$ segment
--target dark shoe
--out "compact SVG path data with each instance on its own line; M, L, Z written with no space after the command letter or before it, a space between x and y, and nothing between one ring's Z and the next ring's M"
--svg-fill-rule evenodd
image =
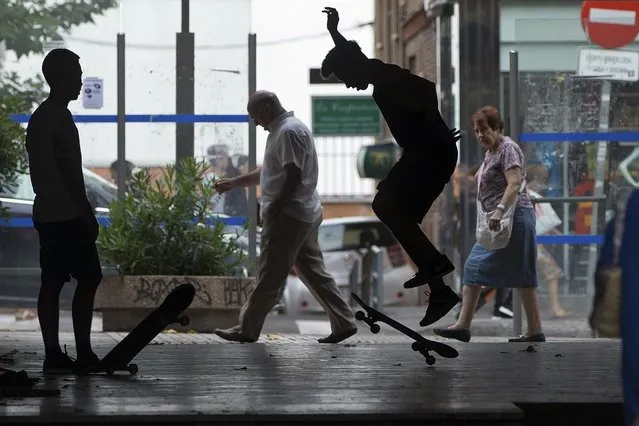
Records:
M318 343L326 343L333 344L338 343L356 334L358 330L355 326L355 328L349 329L342 332L336 333L331 333L328 337L318 339Z
M231 341L243 343L252 343L257 341L257 339L251 339L245 336L240 334L234 326L233 328L223 330L219 329L215 329L214 332L216 335L228 341Z
M448 286L444 286L443 289L433 292L430 295L425 315L418 325L424 327L432 324L436 322L447 314L459 303L460 299L458 295Z
M100 369L100 359L95 353L91 352L91 355L83 357L79 357L76 361L74 370L74 374L80 375L84 375L96 372Z
M455 270L454 266L447 257L443 254L436 264L428 266L419 266L416 274L404 284L404 288L408 289L417 287L428 284L430 282L436 279L441 278Z
M444 338L455 339L464 342L469 342L471 338L470 330L454 329L443 328L438 328L433 330L434 334Z
M49 354L46 355L43 365L43 374L53 375L62 374L60 375L68 374L72 374L75 367L75 360L68 356L66 352L66 344L65 347L65 353L61 352Z
M546 341L544 333L535 333L537 334L527 335L522 335L516 338L511 338L507 341L512 342L535 343L540 342L544 342Z

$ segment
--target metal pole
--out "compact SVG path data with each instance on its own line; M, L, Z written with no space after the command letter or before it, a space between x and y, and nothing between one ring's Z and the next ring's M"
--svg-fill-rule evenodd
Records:
M594 196L600 198L603 194L604 184L605 164L607 153L608 142L599 142L597 145ZM601 90L600 117L599 132L604 133L608 132L609 128L610 105L611 95L611 80L603 80ZM594 276L596 268L598 247L597 244L590 244L587 283L587 295L594 295ZM591 234L598 234L599 202L594 202L592 206Z
M257 257L256 253L257 241L257 195L256 186L250 186L248 200L249 240L249 276L256 276L256 269ZM248 91L250 97L256 90L256 34L252 33L248 35ZM256 125L251 119L248 124L249 128L248 143L249 171L253 171L257 168L256 159Z
M519 114L519 82L518 55L518 51L510 51L509 56L510 60L509 83L509 124L511 136L518 140L520 131ZM519 290L515 288L513 291L513 327L515 335L520 335L522 331L522 318L520 294Z
M117 179L118 195L119 199L123 199L126 192L126 179L127 175L126 160L126 141L125 92L125 33L118 33L117 36Z
M190 8L189 0L182 0L181 5L181 32L176 33L176 114L194 114L194 33L189 32ZM176 123L176 163L185 158L194 157L194 123Z
M373 253L372 264L373 265L372 270L372 307L380 312L383 312L383 290L384 286L383 282L384 276L384 267L383 254L380 248L376 246L371 247Z
M568 142L562 142L563 162L563 197L570 198L569 166L569 158L570 148ZM564 244L562 248L563 252L563 262L564 280L563 293L567 293L570 288L571 279L570 260L570 247L568 244ZM568 202L563 202L562 234L568 235L570 231L570 207ZM565 102L564 115L564 131L570 131L570 102ZM569 92L565 95L568 101L572 101L571 92Z

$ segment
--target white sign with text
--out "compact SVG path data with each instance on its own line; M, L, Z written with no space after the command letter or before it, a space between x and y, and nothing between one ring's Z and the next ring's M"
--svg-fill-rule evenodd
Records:
M603 79L622 81L639 81L639 51L627 50L612 50L584 47L579 49L578 64L578 68L577 75L584 77L600 77Z

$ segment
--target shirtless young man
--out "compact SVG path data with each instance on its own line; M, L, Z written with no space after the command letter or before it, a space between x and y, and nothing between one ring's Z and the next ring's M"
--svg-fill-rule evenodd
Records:
M378 191L372 203L373 210L383 223L387 225L418 268L417 274L404 284L405 289L428 284L431 291L426 315L419 325L430 325L445 315L459 302L459 298L451 288L445 285L442 277L455 270L448 257L438 251L421 230L419 225L454 173L458 155L456 142L461 137L456 129L449 129L439 111L435 84L395 65L366 57L356 42L346 40L338 31L339 16L336 9L327 7L322 12L327 14L327 27L336 46L328 52L321 66L321 73L324 79L334 75L349 87L364 91L371 83L374 87L373 96L396 141L403 149L403 155L377 187Z

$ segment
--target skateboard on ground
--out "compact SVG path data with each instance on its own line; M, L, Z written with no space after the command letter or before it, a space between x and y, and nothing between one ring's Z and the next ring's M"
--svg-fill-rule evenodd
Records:
M184 284L177 287L168 294L163 302L144 319L121 341L101 360L97 373L104 372L108 375L112 375L116 371L127 371L131 374L137 373L138 369L137 364L129 363L160 333L169 325L178 323L184 326L189 325L189 317L179 315L191 305L195 295L195 287L191 284Z
M377 322L380 321L392 327L416 341L412 344L411 348L424 356L428 365L433 365L436 361L435 357L430 354L430 350L445 358L456 358L459 354L457 350L452 347L440 342L432 341L427 339L420 334L376 310L365 304L355 293L351 293L353 298L365 311L356 311L355 318L368 324L372 333L377 334L381 329Z

